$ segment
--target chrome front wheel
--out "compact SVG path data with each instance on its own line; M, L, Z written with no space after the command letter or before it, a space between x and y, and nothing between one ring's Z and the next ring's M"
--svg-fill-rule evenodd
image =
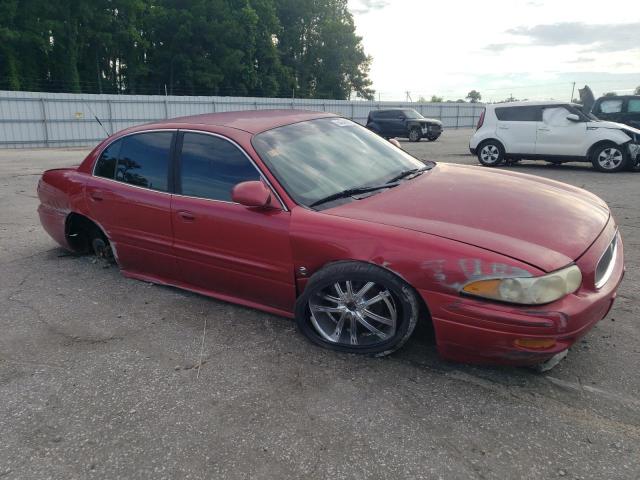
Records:
M362 262L338 262L324 268L312 276L296 303L296 322L299 329L309 340L323 347L344 352L380 355L386 355L400 348L407 340L415 328L419 312L419 300L414 290L395 275L379 266Z
M620 147L611 145L598 148L594 153L594 157L592 162L595 168L604 172L616 172L624 169L626 165L624 152Z
M347 280L337 282L319 291L309 299L308 304L312 323L319 335L329 342L348 345L371 345L391 339L396 332L397 318L397 310L393 295L387 288L372 281L364 282Z

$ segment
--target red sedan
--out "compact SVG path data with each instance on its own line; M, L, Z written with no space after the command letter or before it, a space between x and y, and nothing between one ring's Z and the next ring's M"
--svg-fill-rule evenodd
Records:
M340 351L384 355L404 345L419 321L432 323L440 355L456 361L529 365L544 362L561 355L609 311L624 273L622 240L606 203L587 191L543 178L467 166L421 162L354 122L326 113L268 110L210 114L169 120L123 130L100 143L78 167L45 171L38 185L40 222L60 245L75 252L94 252L114 256L124 276L177 287L295 319L301 332L314 343Z

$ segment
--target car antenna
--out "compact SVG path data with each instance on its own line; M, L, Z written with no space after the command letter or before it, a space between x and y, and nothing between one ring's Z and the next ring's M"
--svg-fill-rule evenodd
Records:
M111 136L111 132L110 134L109 132L95 113L91 108L89 104L84 100L81 101L87 106L87 107L95 119L105 132L107 135L107 137Z

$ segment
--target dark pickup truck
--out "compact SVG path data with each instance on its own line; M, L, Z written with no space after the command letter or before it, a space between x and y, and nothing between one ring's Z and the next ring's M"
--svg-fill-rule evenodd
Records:
M373 110L369 113L366 126L370 130L386 138L397 137L403 137L415 142L419 141L423 137L430 141L434 141L442 134L443 126L441 121L434 119L426 118L416 111L412 109L383 109L379 110Z

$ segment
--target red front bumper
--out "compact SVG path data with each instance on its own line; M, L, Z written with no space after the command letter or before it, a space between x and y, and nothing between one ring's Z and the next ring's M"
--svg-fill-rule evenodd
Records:
M449 294L420 291L431 311L439 353L446 359L460 362L520 365L530 365L543 362L571 346L608 313L616 296L616 291L624 275L623 246L619 239L618 252L610 279L599 289L595 289L595 269L601 255L616 235L615 225L612 219L595 243L576 261L583 274L583 283L578 291L550 304L539 306L519 306L503 304ZM514 343L520 339L554 339L556 343L552 347L541 349L523 348Z

